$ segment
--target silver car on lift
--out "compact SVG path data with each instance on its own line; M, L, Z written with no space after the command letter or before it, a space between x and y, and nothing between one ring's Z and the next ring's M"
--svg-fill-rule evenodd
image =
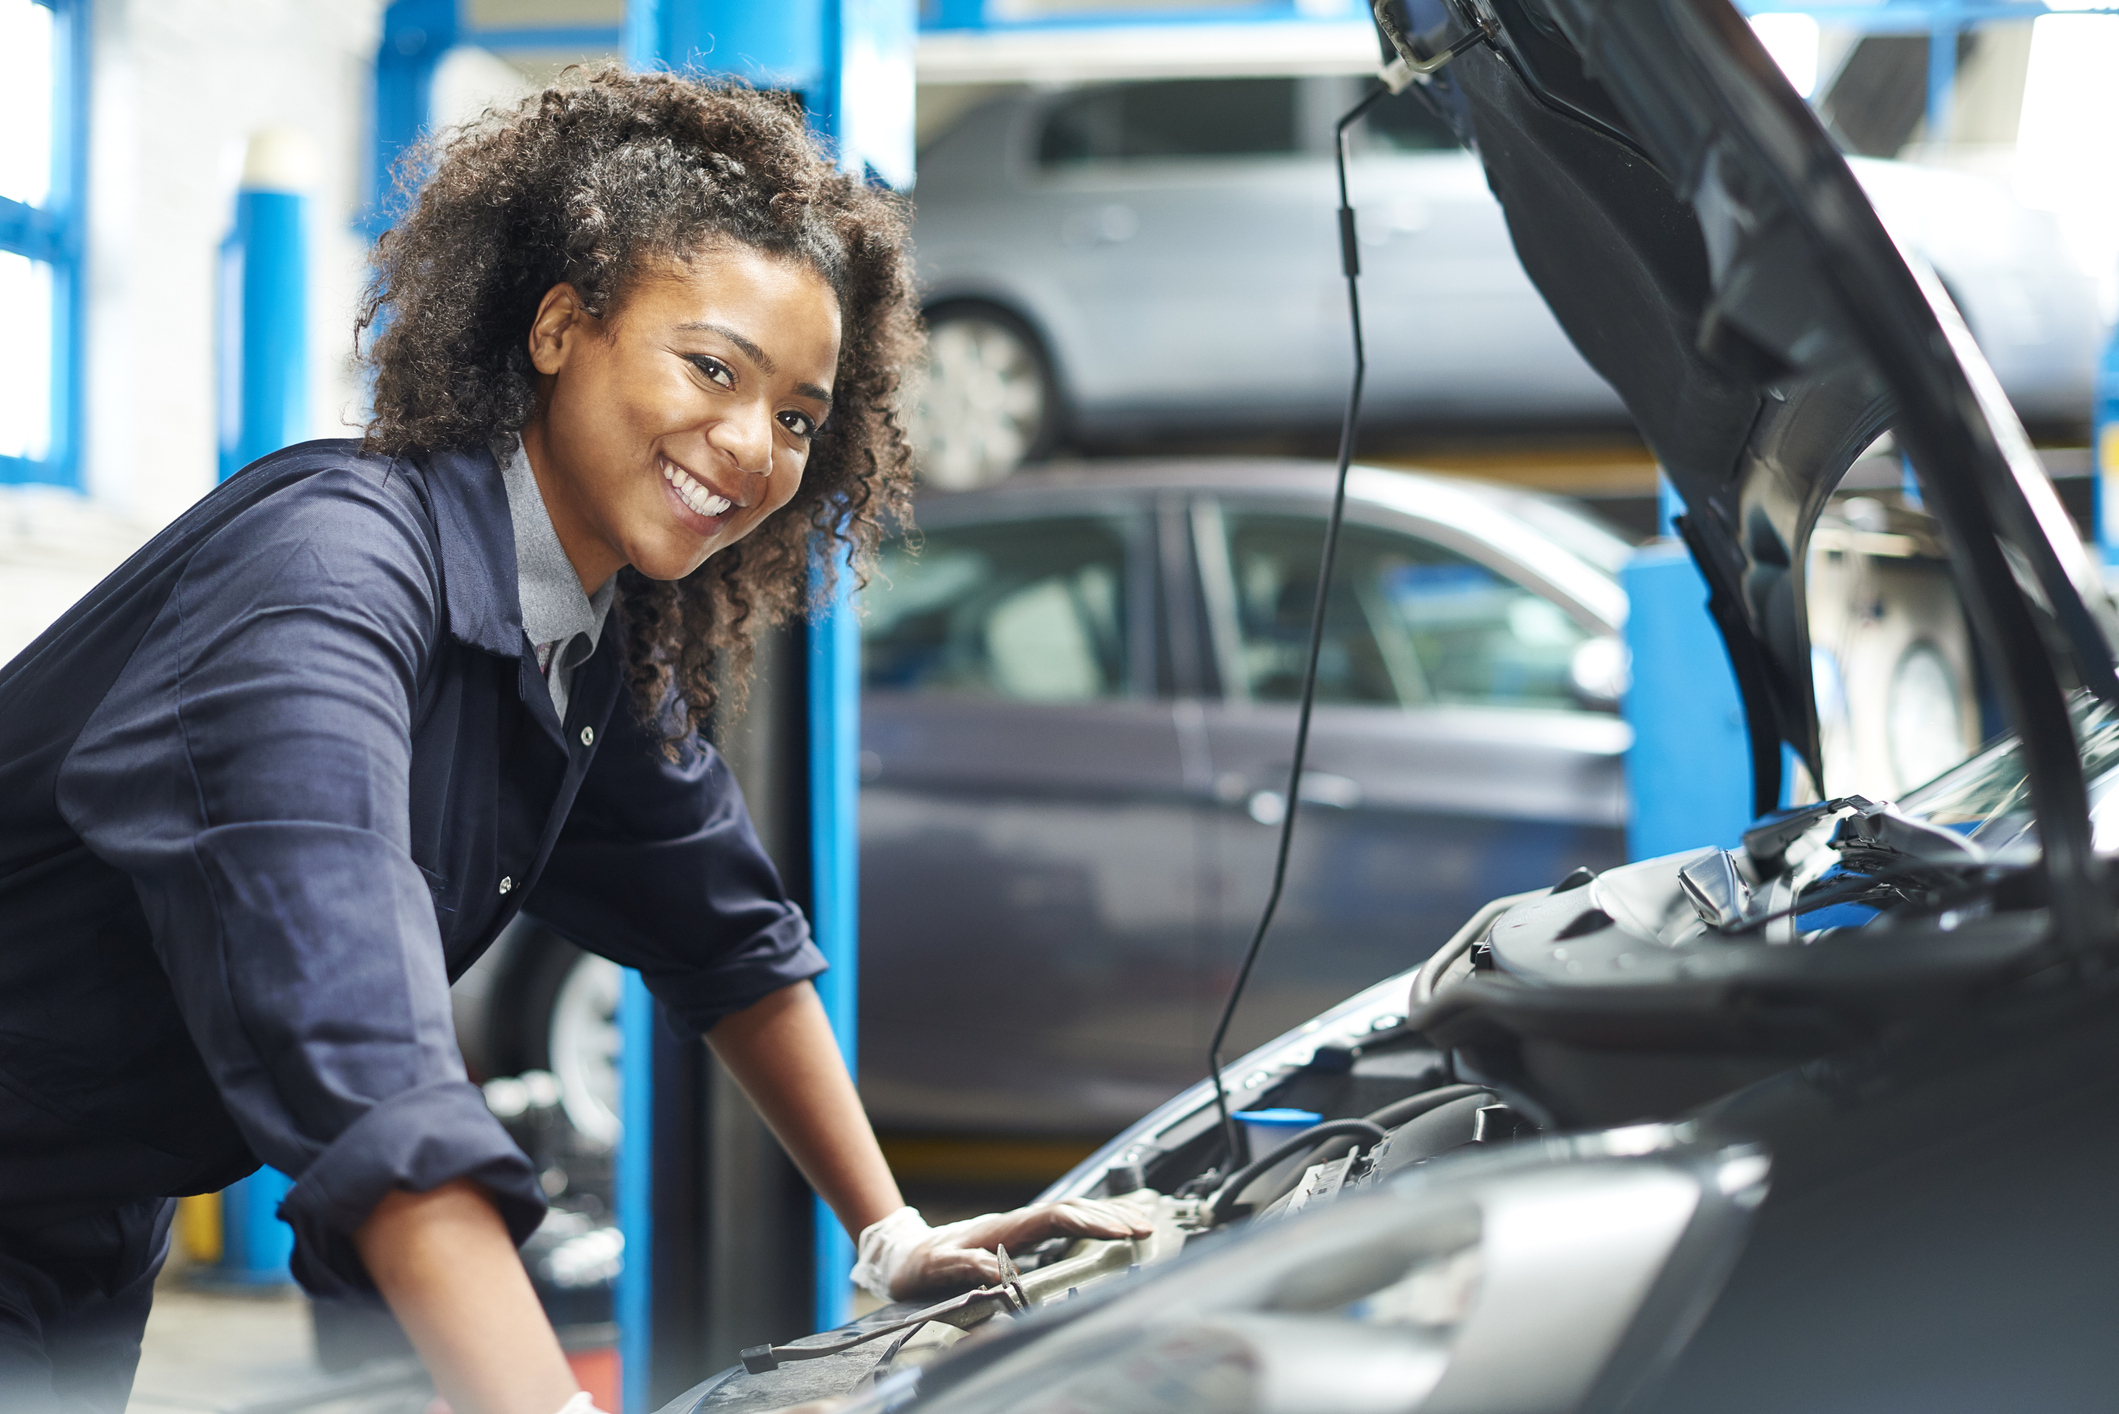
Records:
M929 480L955 488L987 482L1065 442L1185 432L1225 435L1335 424L1350 370L1334 221L1331 120L1359 92L1354 78L1261 77L1151 81L1010 94L970 111L920 152L915 238L933 336L931 376L918 425ZM1522 268L1478 157L1410 93L1383 102L1355 131L1350 175L1368 300L1400 314L1368 329L1367 423L1412 422L1624 421L1620 399L1581 357ZM2091 281L2062 243L2055 222L1983 179L1898 162L1856 159L1849 164L1889 229L1936 268L2020 414L2029 422L2082 423L2103 330Z

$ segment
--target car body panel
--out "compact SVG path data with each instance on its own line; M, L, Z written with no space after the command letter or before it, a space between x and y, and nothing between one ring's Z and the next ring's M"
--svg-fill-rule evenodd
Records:
M1113 1112L1138 1112L1167 1092L1169 1075L1196 1063L1188 1026L1198 968L1197 802L1185 789L1177 730L1169 704L1150 701L1067 707L875 700L864 709L863 741L881 765L862 793L863 1081L865 1102L879 1123L947 1128L1022 1127L1015 1117L1032 1112L1060 1131L1098 1127Z
M862 1085L877 1122L900 1128L1108 1132L1193 1076L1270 866L1273 833L1253 816L1253 797L1284 791L1293 704L1227 700L1211 623L1228 611L1198 574L1197 534L1221 503L1298 514L1321 541L1332 472L1315 464L1174 462L1028 474L986 491L923 499L924 573L984 535L1023 535L1085 515L1132 517L1132 694L1098 701L1038 702L891 687L875 634L899 643L889 587L870 590L870 683L864 696ZM1239 1038L1279 1031L1329 998L1396 970L1449 931L1407 920L1450 919L1488 895L1539 883L1552 868L1600 867L1621 857L1623 721L1604 711L1342 704L1319 711L1313 751L1318 771L1339 772L1353 799L1310 807L1275 950L1237 1029ZM1609 571L1559 547L1509 509L1511 495L1428 476L1362 468L1355 477L1353 515L1371 529L1434 542L1522 586L1587 635L1615 632L1625 603ZM916 596L923 583L887 562Z

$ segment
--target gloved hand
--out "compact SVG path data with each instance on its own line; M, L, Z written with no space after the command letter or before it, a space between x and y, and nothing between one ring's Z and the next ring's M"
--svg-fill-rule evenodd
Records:
M1153 1230L1149 1219L1130 1206L1108 1201L1073 1199L1012 1210L930 1228L915 1209L905 1206L871 1225L860 1234L852 1281L886 1302L964 1290L998 1281L1001 1270L992 1249L1000 1244L1020 1253L1051 1237L1144 1238Z
M578 1391L556 1414L606 1414L594 1402L590 1394Z

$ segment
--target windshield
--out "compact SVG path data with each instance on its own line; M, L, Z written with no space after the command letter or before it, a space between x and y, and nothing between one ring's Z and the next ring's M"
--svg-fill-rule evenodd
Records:
M1961 833L1990 851L2036 839L2020 744L2012 734L1906 795L1897 805L1901 813ZM2119 714L2087 693L2080 693L2070 708L2088 786L2095 846L2100 852L2119 850Z
M1917 849L1911 852L1861 830L1848 838L1835 826L1830 846L1811 850L1792 869L1794 935L1808 941L1840 929L1862 927L1884 911L1908 905L1923 913L1941 908L1965 918L1990 906L1974 897L1981 888L1962 866L2012 855L2019 864L2038 846L2019 741L2011 734L1896 801L1891 815L1942 828L1973 842L1982 852L1954 862ZM2095 848L2104 853L2119 850L2119 713L2083 692L2069 706L2088 784Z

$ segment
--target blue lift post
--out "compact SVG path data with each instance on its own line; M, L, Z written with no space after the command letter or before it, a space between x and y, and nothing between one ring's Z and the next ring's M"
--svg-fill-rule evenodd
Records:
M2099 364L2093 416L2094 479L2093 484L2095 537L2106 567L2119 567L2119 327L2115 327Z
M458 0L395 0L384 11L382 37L375 62L371 154L367 206L358 223L363 233L372 240L387 228L392 192L392 170L399 157L424 134L429 124L433 76L444 55L459 39Z
M224 480L255 459L302 439L308 427L307 206L302 167L308 164L301 137L285 130L266 130L251 138L232 231L221 247L220 378L220 478Z
M858 881L858 788L860 641L849 568L842 563L829 609L809 626L807 648L809 795L812 874L812 926L817 942L832 966L816 984L841 1052L852 1070L857 1056L858 972L857 921ZM854 1257L851 1239L822 1198L813 1198L815 1327L833 1328L851 1319L849 1273Z
M308 429L307 206L304 139L287 131L264 131L252 137L236 202L233 231L221 247L219 476L224 480L257 458L305 438ZM222 1192L222 1253L213 1278L231 1284L267 1286L291 1282L292 1230L276 1216L292 1181L274 1169L262 1168Z
M1631 682L1622 710L1635 735L1624 764L1630 804L1627 837L1628 858L1643 859L1711 845L1734 846L1751 820L1752 784L1749 749L1741 700L1725 647L1706 608L1708 587L1676 533L1672 522L1684 507L1666 479L1658 478L1662 538L1638 551L1621 575L1630 600L1625 636L1631 659Z
M913 48L917 19L916 0L794 0L768 7L731 0L632 0L624 24L625 57L630 66L735 75L759 86L799 92L813 125L837 147L844 168L902 188L912 181ZM831 967L817 987L849 1067L855 1060L859 638L850 585L842 574L832 602L807 630L804 652L809 887L813 932ZM655 1168L652 1144L638 1141L656 1116L654 1004L636 975L628 974L621 1000L625 1136L618 1157L618 1207L626 1254L617 1300L624 1414L644 1414L651 1406L655 1336ZM828 1208L818 1199L813 1202L813 1319L820 1328L840 1324L849 1316L851 1243Z

